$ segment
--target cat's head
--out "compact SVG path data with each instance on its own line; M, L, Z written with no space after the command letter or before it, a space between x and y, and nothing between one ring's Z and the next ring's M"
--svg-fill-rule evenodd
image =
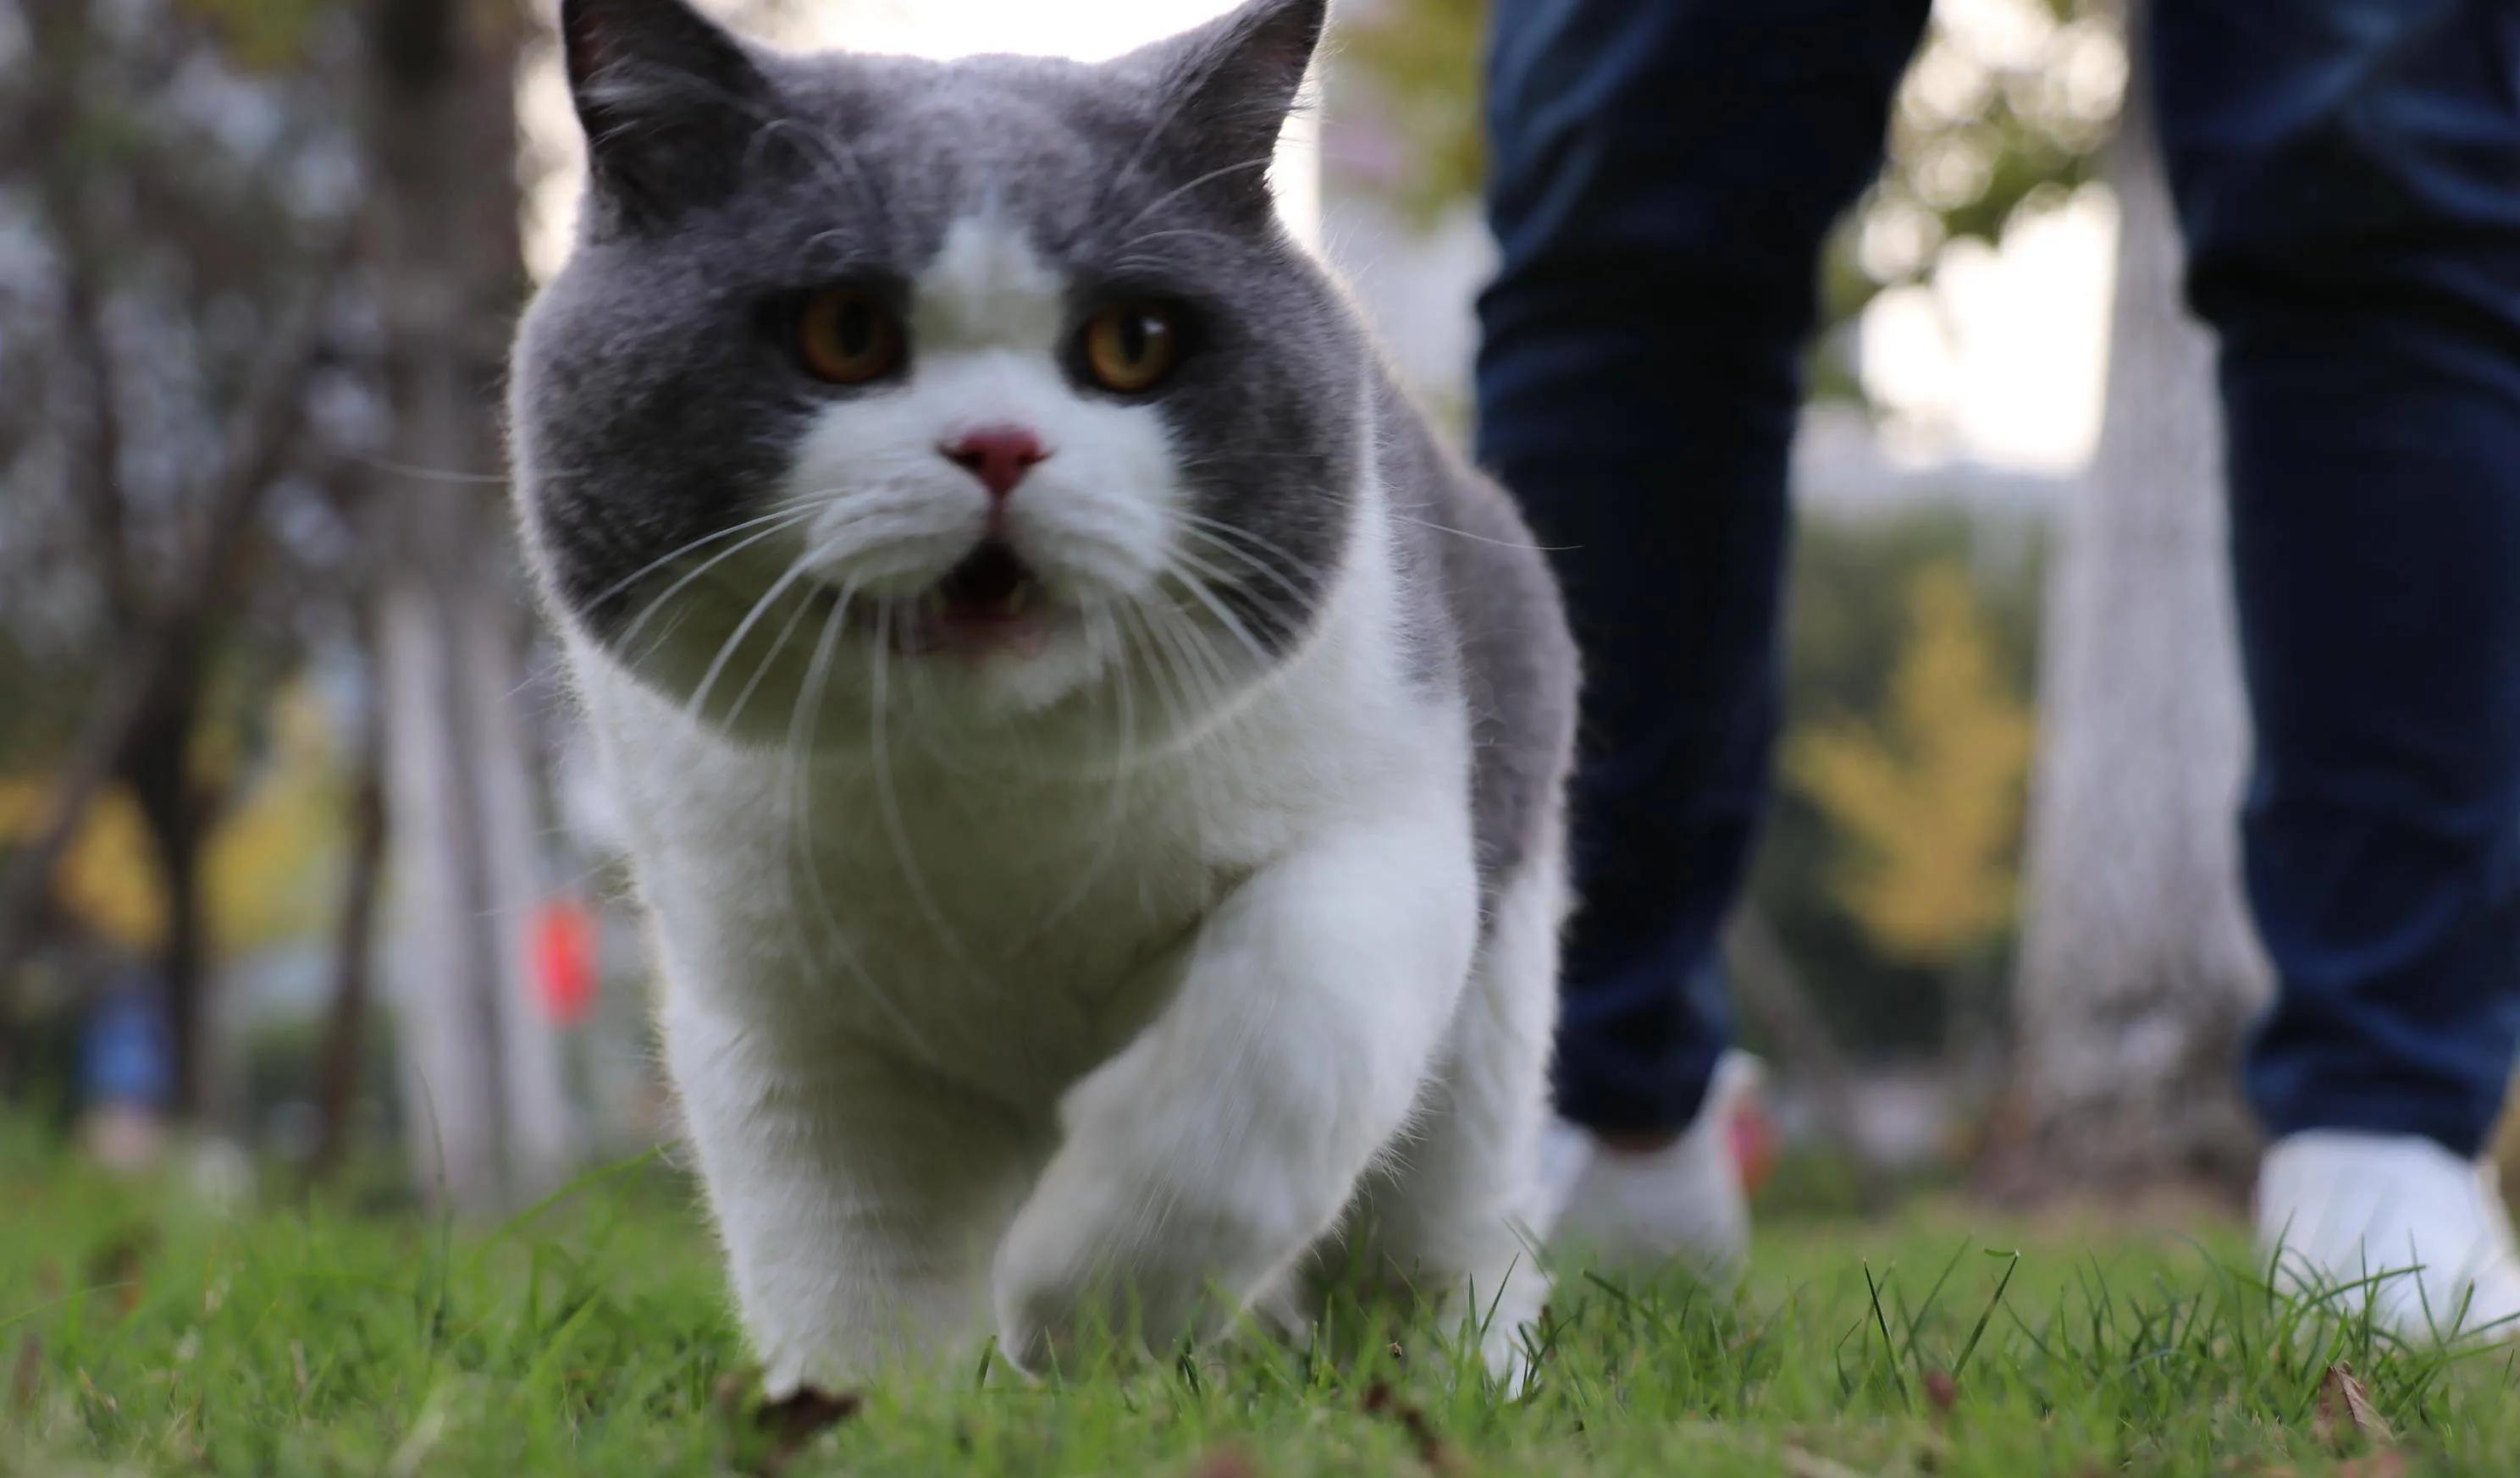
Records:
M743 44L675 0L565 0L562 25L569 79L591 146L584 222L573 255L529 310L517 346L513 413L521 504L545 590L576 631L651 686L747 739L788 743L821 708L908 709L967 727L1095 705L1116 711L1133 669L1144 714L1211 701L1298 647L1345 560L1364 447L1365 350L1346 305L1277 221L1266 167L1323 25L1325 0L1255 0L1215 22L1103 65L988 56L949 64L845 54L785 56Z

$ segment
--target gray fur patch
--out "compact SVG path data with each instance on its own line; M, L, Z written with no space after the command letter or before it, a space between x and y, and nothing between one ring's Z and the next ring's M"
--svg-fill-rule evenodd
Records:
M1572 763L1580 660L1553 577L1521 514L1502 487L1451 454L1428 432L1424 416L1390 384L1380 378L1381 468L1403 570L1412 592L1413 649L1420 682L1454 688L1468 712L1473 761L1473 826L1483 904L1487 905L1562 828L1562 793Z

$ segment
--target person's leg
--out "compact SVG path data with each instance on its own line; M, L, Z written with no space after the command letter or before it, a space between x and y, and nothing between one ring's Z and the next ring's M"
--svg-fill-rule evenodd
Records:
M1560 1113L1604 1136L1667 1136L1691 1122L1726 1043L1727 1013L1715 958L1718 926L1735 900L1765 793L1778 698L1778 603L1787 534L1786 451L1802 391L1800 357L1814 318L1817 252L1832 220L1875 173L1892 91L1924 22L1926 0L1497 0L1489 57L1487 112L1493 145L1492 217L1502 268L1479 303L1483 339L1477 374L1480 459L1515 492L1555 560L1587 656L1587 686L1574 811L1578 912L1568 942L1556 1082Z
M2279 1146L2268 1179L2275 1203L2338 1172L2318 1145L2408 1143L2415 1159L2457 1167L2479 1154L2498 1114L2520 1038L2520 13L2498 1L2186 0L2159 7L2151 48L2165 158L2190 245L2190 300L2220 334L2236 598L2258 752L2242 820L2248 893L2280 987L2248 1055L2248 1091Z

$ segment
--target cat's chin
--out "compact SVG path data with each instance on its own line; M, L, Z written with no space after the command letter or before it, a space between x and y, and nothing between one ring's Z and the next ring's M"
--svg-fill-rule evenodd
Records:
M909 658L1027 661L1041 657L1048 649L1059 620L1056 614L1024 613L1013 614L978 613L948 608L934 611L915 611L904 616L887 636L892 654Z
M1054 605L1029 582L1005 597L980 603L954 599L940 591L851 622L859 631L883 644L892 655L911 659L1024 662L1043 658L1057 641L1082 628L1077 611Z
M693 702L701 656L682 650L626 673L687 720L742 749L837 755L872 751L878 707L891 715L885 731L900 750L951 751L960 762L986 769L999 748L1011 762L1050 762L1054 769L1094 769L1122 739L1110 727L1129 700L1114 695L1116 654L1095 639L1094 625L1075 607L1049 602L1014 610L977 610L930 601L897 600L881 606L850 607L828 629L829 642L809 634L788 643L753 682L751 650L703 701ZM1137 747L1160 741L1151 710L1138 716Z
M896 657L972 663L1021 663L1044 658L1057 641L1080 631L1084 622L1078 609L1055 598L1029 563L1009 545L994 538L984 541L918 596L851 609L844 616L851 631Z

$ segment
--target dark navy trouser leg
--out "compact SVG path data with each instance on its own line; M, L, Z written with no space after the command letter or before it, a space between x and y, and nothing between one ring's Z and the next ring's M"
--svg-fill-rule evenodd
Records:
M1876 171L1890 98L1926 19L1926 0L1496 0L1488 82L1500 275L1480 301L1479 455L1515 491L1556 561L1587 654L1587 691L1575 806L1575 869L1583 902L1570 935L1555 1084L1562 1113L1603 1132L1668 1131L1693 1118L1728 1032L1716 934L1738 892L1766 792L1778 698L1778 594L1788 529L1784 477L1823 234Z
M2520 18L2490 0L2170 0L2153 31L2161 133L2192 253L2191 297L2221 336L2242 648L2260 746L2243 823L2250 897L2282 987L2250 1055L2249 1089L2273 1132L2329 1127L2416 1132L2472 1153L2494 1121L2520 1034ZM1725 1034L1714 931L1740 885L1775 724L1777 586L1785 536L1783 470L1819 237L1870 172L1889 91L1922 22L1922 6L1501 0L1491 73L1501 278L1482 302L1481 454L1522 497L1558 559L1592 662L1576 860L1588 904L1571 940L1558 1089L1569 1116L1602 1129L1668 1129L1691 1116Z
M2281 990L2249 1053L2248 1090L2272 1132L2333 1128L2427 1135L2463 1155L2478 1151L2498 1115L2520 1038L2520 10L2500 0L2161 0L2152 36L2160 133L2190 248L2190 299L2221 336L2220 377L2228 428L2231 538L2243 654L2259 743L2242 823L2248 892Z

